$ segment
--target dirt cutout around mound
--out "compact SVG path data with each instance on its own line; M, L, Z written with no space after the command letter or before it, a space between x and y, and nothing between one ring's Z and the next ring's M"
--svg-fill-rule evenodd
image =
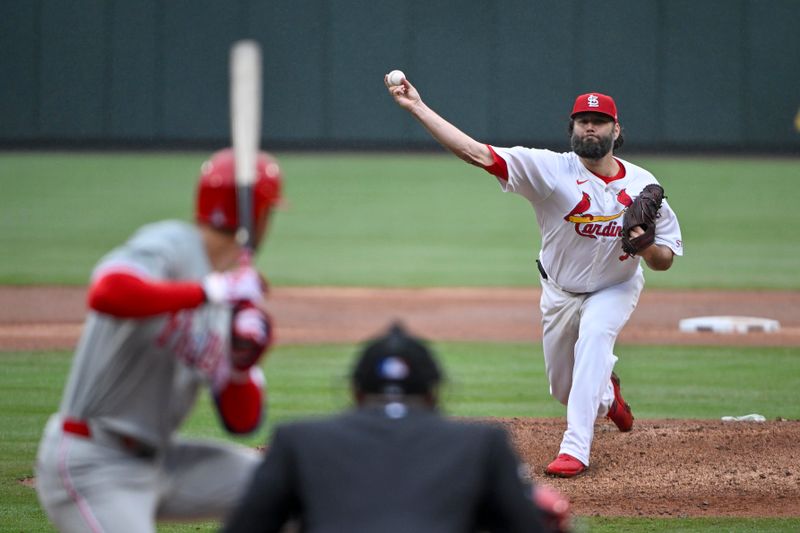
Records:
M589 471L571 480L544 476L544 467L556 456L566 422L562 419L499 419L508 429L534 480L561 489L571 500L576 515L683 517L687 516L800 517L800 421L730 422L699 420L636 420L633 432L621 434L609 421L597 421ZM391 320L401 319L413 332L435 341L540 342L539 289L525 288L384 289L311 287L307 288L275 288L269 297L280 344L331 342L358 343L384 329ZM645 291L635 312L619 339L619 343L707 345L800 346L800 292L736 291ZM70 349L76 345L85 313L85 288L76 287L0 287L0 351L21 350ZM713 315L756 316L780 321L779 332L738 334L684 333L678 330L679 319Z
M566 424L564 420L515 418L500 420L510 430L515 444L535 481L553 486L569 497L575 514L586 516L656 516L671 518L695 516L800 517L800 421L728 422L709 420L636 420L632 432L622 434L610 421L597 422L589 470L572 479L553 478L544 474L545 467L555 457Z

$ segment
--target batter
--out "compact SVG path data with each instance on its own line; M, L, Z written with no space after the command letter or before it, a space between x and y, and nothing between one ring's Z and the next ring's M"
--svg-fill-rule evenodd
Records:
M653 270L667 270L683 251L679 221L665 200L656 225L655 243L634 256L623 252L620 239L624 210L647 184L658 183L651 173L613 154L624 143L614 98L600 93L587 93L576 97L570 116L569 129L572 152L564 153L520 147L506 148L487 145L474 140L425 105L415 87L405 78L400 85L393 85L385 78L385 84L398 105L410 112L439 143L464 161L482 167L498 178L502 190L522 195L533 206L543 242L537 262L542 286L541 304L545 366L552 396L567 406L567 427L557 456L544 471L553 476L572 477L588 469L595 419L606 416L623 432L633 428L633 414L621 394L619 377L613 372L617 357L613 352L616 338L636 307L644 282L640 258ZM637 225L628 237L640 236L643 232Z
M223 149L204 164L198 187L196 225L174 220L145 225L125 243L102 258L94 270L88 293L89 310L58 412L49 419L39 448L36 467L38 498L53 523L61 532L153 532L158 519L186 520L224 517L237 501L260 457L254 450L229 443L184 440L176 433L193 406L201 387L209 386L222 422L231 433L241 434L256 430L264 416L265 379L257 364L272 340L272 326L263 304L265 284L234 236L237 225L233 151ZM261 153L254 192L254 218L258 241L263 237L270 211L279 198L280 174L275 161Z

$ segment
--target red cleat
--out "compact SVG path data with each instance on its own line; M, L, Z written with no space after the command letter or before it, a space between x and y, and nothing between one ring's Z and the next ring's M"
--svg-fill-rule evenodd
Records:
M565 478L573 477L583 472L587 469L587 466L574 457L568 454L562 453L553 461L549 464L545 470L545 473L553 476Z
M634 418L632 414L630 405L626 403L621 394L620 381L618 376L612 372L611 379L615 398L606 416L616 425L621 432L627 432L632 430Z

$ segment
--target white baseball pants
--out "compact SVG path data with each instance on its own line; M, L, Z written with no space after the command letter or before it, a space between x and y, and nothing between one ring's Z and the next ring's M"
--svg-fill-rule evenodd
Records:
M567 427L558 453L568 453L588 466L595 420L606 414L614 399L610 377L617 359L613 352L616 338L636 307L644 282L643 272L640 267L635 276L622 283L591 293L577 294L564 291L550 280L541 279L542 291L540 306L542 314L544 359L551 395L567 407Z

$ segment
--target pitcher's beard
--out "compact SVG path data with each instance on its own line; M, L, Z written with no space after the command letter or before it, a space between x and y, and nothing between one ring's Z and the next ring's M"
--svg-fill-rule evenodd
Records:
M598 160L605 156L611 150L613 143L613 133L605 137L593 138L585 137L581 138L574 132L571 137L571 146L573 151L580 157L588 159Z

